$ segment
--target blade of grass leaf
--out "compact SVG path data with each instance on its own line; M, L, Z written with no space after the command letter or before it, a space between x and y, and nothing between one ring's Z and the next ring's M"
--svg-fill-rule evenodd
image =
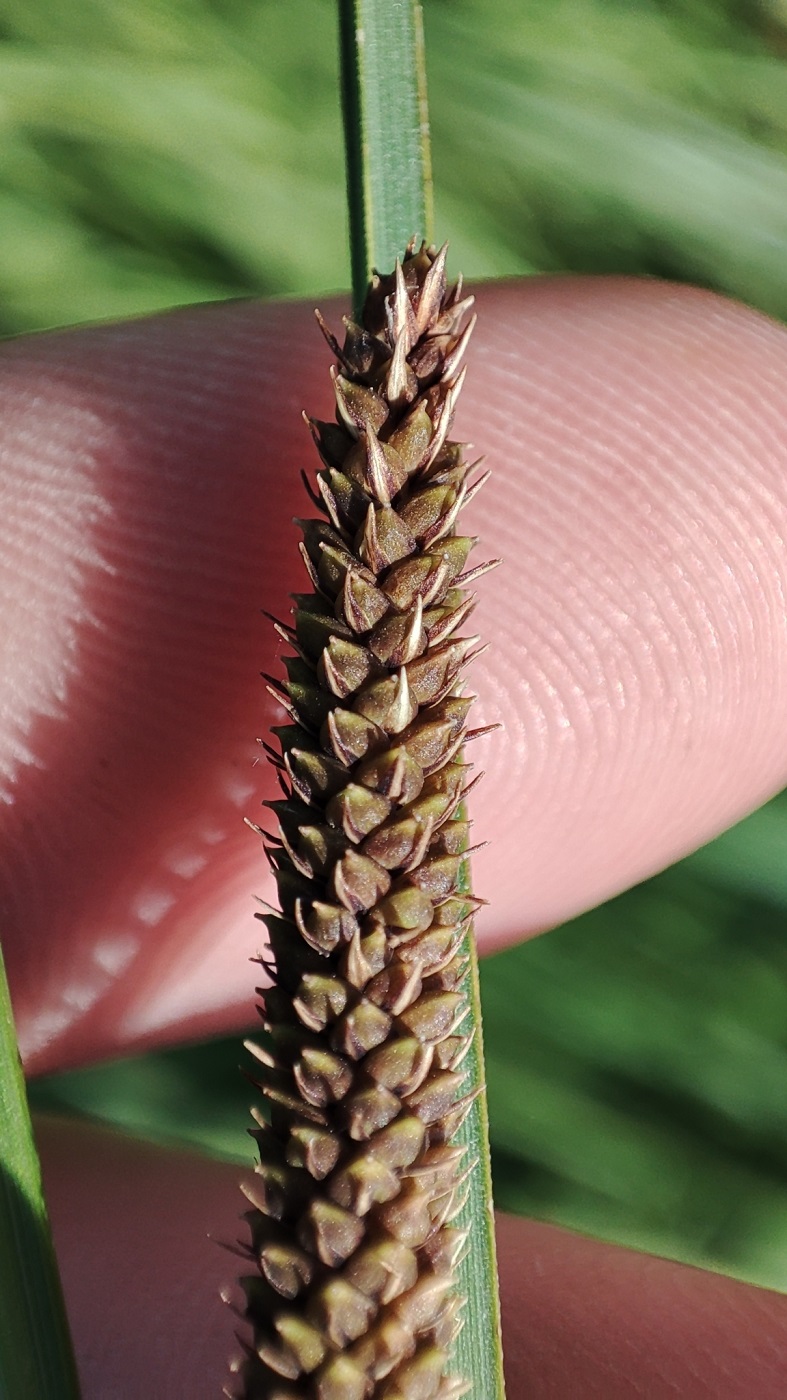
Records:
M44 1198L39 1163L32 1132L22 1068L19 1058L11 1004L0 950L0 1395L14 1400L77 1400L79 1389L64 1302Z
M391 268L413 235L431 239L432 190L421 5L408 0L339 0L340 39L353 290L356 310L360 309L373 268Z
M372 269L390 267L403 252L413 234L430 238L432 191L421 6L411 0L339 0L341 58L354 302L356 310L362 305ZM466 1062L469 1090L477 1096L457 1137L473 1165L467 1184L467 1198L458 1223L468 1230L468 1247L460 1269L459 1288L468 1301L455 1357L461 1374L471 1383L470 1395L488 1400L504 1400L504 1386L489 1147L489 1129L485 1091L479 982L475 941L471 930L465 938L471 1023L475 1033ZM461 891L470 893L469 862L464 862Z
M472 1380L471 1396L492 1400L504 1400L505 1394L489 1139L489 1125L485 1077L478 958L472 927L465 936L463 950L468 958L468 987L474 1036L466 1062L470 1090L478 1090L478 1095L456 1139L466 1147L469 1159L476 1164L468 1182L468 1199L457 1223L469 1230L468 1248L459 1270L459 1288L468 1301L464 1324L456 1345L457 1370ZM466 859L462 868L461 887L464 893L470 893L470 862Z

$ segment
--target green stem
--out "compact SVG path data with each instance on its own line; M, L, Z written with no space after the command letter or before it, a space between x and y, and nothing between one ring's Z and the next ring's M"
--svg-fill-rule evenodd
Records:
M360 309L373 268L390 269L413 235L430 240L432 219L431 173L421 5L415 0L339 0L340 40L354 305Z
M505 1400L505 1390L489 1140L489 1121L486 1095L478 957L474 933L471 927L465 937L463 950L468 957L467 988L474 1038L466 1062L469 1090L478 1090L478 1095L457 1137L466 1148L469 1161L475 1165L469 1177L467 1201L457 1223L469 1230L467 1252L460 1268L459 1287L467 1302L464 1325L457 1342L455 1353L458 1373L472 1379L471 1400ZM470 862L466 859L462 867L461 886L464 893L470 893Z
M432 191L421 6L413 0L339 0L342 76L354 303L357 313L363 302L373 268L390 269L413 235L431 238ZM477 1098L458 1136L473 1166L468 1182L468 1197L459 1223L469 1230L468 1249L460 1271L459 1286L467 1301L464 1323L456 1348L456 1370L471 1382L471 1395L478 1400L505 1400L484 1069L477 955L472 931L466 937L468 998L475 1035L466 1063L469 1090L477 1090ZM470 892L469 862L464 863L464 892Z
M18 1053L11 1003L0 949L0 1396L7 1400L78 1400L79 1388L61 1286L43 1193L39 1163L32 1132L23 1073Z

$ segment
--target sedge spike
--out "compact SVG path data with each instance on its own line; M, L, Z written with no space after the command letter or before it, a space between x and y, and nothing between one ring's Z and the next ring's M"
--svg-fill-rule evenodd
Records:
M359 323L348 322L342 347L321 323L335 355L336 422L308 421L323 462L311 497L321 516L300 522L311 591L296 595L292 626L280 629L297 653L286 660L287 682L272 682L292 721L276 729L280 752L271 752L283 792L270 804L278 829L263 839L278 885L281 913L262 914L270 947L260 959L274 982L264 993L265 1048L255 1051L254 1078L267 1105L253 1129L261 1159L246 1190L253 1270L241 1279L250 1334L236 1373L239 1400L455 1400L470 1389L450 1361L464 1306L455 1284L468 1233L456 1224L474 1164L453 1140L473 1102L462 1063L472 1040L463 943L475 904L462 879L469 832L463 805L469 771L461 756L471 703L462 676L479 640L460 631L472 609L467 562L474 540L456 532L457 512L474 486L460 446L448 437L461 378L472 300L445 282L445 252L412 242L392 275L373 277Z

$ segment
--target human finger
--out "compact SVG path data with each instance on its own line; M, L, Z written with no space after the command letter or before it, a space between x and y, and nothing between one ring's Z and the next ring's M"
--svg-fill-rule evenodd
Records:
M220 1290L232 1286L238 1262L216 1243L237 1238L242 1169L180 1151L167 1151L88 1124L43 1118L37 1126L48 1197L85 1400L104 1400L111 1394L134 1400L163 1395L212 1400L226 1382L229 1355L235 1350L233 1319L219 1297ZM782 1400L787 1352L787 1298L722 1277L586 1239L546 1225L501 1216L498 1233L508 1400L564 1400L570 1396L603 1396L605 1400L672 1400L675 1395L705 1400Z
M298 410L331 414L325 353L303 306L234 304L14 342L0 354L0 438L5 462L2 549L6 697L0 741L3 935L27 1067L41 1070L172 1038L201 1035L247 1023L258 937L250 894L270 894L268 871L240 819L273 793L273 776L256 763L254 739L278 719L256 672L278 668L277 641L259 610L284 611L288 591L301 585L292 515L305 509L297 469L313 461ZM647 283L566 279L482 287L472 370L454 431L487 448L494 475L468 511L467 525L506 566L480 582L477 629L491 646L474 670L480 723L503 723L470 754L488 773L474 799L475 837L491 843L474 861L476 889L494 900L477 924L482 948L499 946L572 915L674 859L758 803L787 779L786 660L787 413L781 388L787 364L786 332L765 318L708 294Z

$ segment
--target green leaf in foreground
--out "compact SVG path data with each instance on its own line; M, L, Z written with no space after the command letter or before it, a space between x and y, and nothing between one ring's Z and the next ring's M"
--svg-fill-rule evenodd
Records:
M78 1383L58 1271L42 1189L40 1169L30 1121L23 1074L17 1048L12 1010L0 951L0 1395L5 1400L77 1400Z

